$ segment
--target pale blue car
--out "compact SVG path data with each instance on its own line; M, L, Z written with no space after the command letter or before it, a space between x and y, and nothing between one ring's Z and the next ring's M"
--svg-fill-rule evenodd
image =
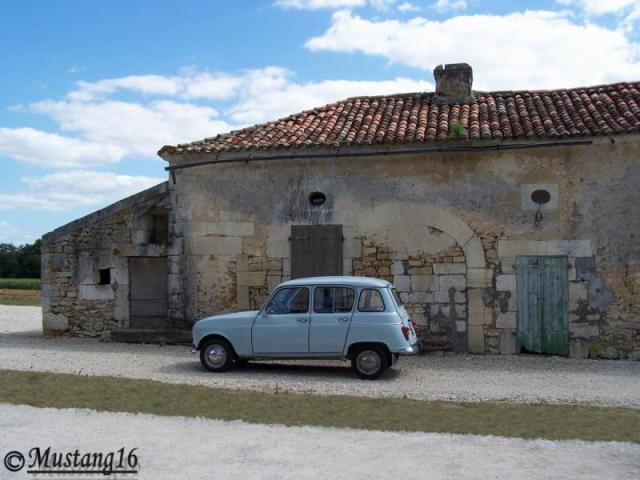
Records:
M413 325L395 288L387 281L372 278L343 276L304 278L288 281L279 285L259 310L211 316L198 321L193 327L193 354L199 351L202 365L210 371L219 372L227 370L240 361L254 359L350 358L354 372L363 379L376 379L402 355L417 354L417 339Z

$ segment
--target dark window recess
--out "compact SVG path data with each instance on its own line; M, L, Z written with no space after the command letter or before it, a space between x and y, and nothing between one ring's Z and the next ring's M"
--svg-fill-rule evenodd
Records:
M112 269L109 268L105 269L100 269L99 272L99 284L104 285L110 285L111 283L111 270Z
M316 276L343 275L343 240L342 225L291 225L291 234L292 278Z
M168 244L168 225L169 223L168 214L152 214L153 224L153 230L152 228L150 243L155 244Z
M537 204L540 205L546 204L550 201L551 197L550 193L546 190L539 189L532 192L531 197L532 201Z
M326 196L324 193L320 192L312 192L309 196L309 201L312 206L321 206L325 204L326 200Z

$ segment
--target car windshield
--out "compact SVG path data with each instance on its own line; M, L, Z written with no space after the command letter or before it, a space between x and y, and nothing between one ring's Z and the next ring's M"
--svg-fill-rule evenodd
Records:
M392 295L398 307L400 307L404 305L402 300L397 291L395 288L391 288Z

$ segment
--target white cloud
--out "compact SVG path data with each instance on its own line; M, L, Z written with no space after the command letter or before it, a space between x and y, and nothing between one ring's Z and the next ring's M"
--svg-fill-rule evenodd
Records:
M624 31L605 28L591 23L577 24L565 13L543 11L528 11L503 15L470 15L453 17L443 21L435 21L418 17L407 21L393 20L372 21L355 15L348 11L338 11L333 14L330 26L323 35L309 39L305 45L312 51L357 52L385 57L389 62L403 64L429 71L439 64L466 61L474 67L475 88L480 89L556 88L640 78L639 46L627 38Z
M39 237L19 226L9 222L4 221L0 221L0 243L12 243L16 245L31 243Z
M0 128L0 155L4 155L18 161L48 167L59 168L102 165L117 162L125 155L126 149L106 142L98 143L81 139L53 134L30 128L24 127L22 128Z
M201 98L215 100L223 100L232 97L242 84L242 77L218 72L199 72L193 69L184 69L180 75L174 76L150 75L137 75L105 79L94 82L78 81L74 90L67 95L68 101L86 102L99 100L122 91L128 91L143 95L154 96L178 97L186 99Z
M557 0L558 3L567 6L581 7L586 13L593 15L602 15L612 13L618 13L632 6L638 6L640 2L637 0Z
M271 120L353 96L362 95L377 95L394 93L433 90L433 84L429 82L403 78L397 78L385 81L363 81L331 80L303 83L296 83L289 80L291 73L285 70L272 71L272 75L262 77L260 81L250 82L245 93L240 101L230 110L231 117L235 122L243 124L252 124Z
M407 13L416 12L422 10L417 6L410 2L404 2L399 4L397 8L400 12Z
M455 10L462 10L467 8L468 4L467 0L437 0L433 6L435 10L439 12L443 12Z
M87 141L99 144L117 145L127 155L134 154L153 157L161 146L165 144L186 142L230 130L230 125L218 118L218 112L211 107L166 100L153 101L148 104L110 100L96 102L60 101L47 100L29 105L29 111L48 115L58 122L63 131L78 135Z
M300 9L310 10L325 9L332 9L356 7L365 5L366 0L276 0L273 4L281 8Z
M122 175L110 172L83 170L72 170L67 172L59 172L37 177L26 177L21 180L29 187L27 191L12 193L0 192L0 210L27 210L66 211L84 207L103 206L114 202L164 181L164 179L155 177Z

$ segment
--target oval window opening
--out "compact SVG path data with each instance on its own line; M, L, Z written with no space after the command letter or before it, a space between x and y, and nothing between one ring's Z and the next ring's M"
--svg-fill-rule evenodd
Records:
M309 196L309 202L314 206L320 206L326 203L326 196L324 193L320 192L312 192Z
M550 193L546 190L543 190L539 189L541 190L536 190L531 194L531 198L533 202L539 205L542 205L547 203L550 201L551 197Z

